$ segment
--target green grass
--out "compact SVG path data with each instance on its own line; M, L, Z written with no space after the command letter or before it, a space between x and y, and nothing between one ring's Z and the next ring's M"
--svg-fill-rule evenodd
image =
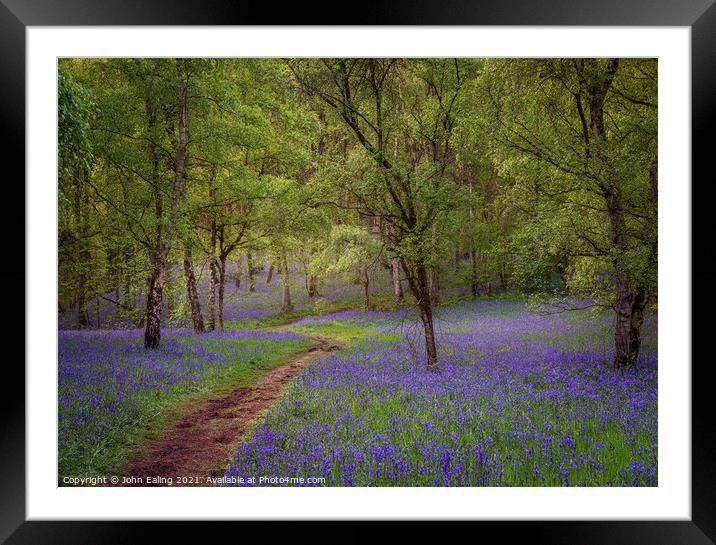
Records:
M323 315L346 310L363 310L363 299L359 296L354 296L335 301L330 301L318 298L314 307L288 312L280 312L267 316L242 320L226 321L223 326L228 329L256 329L269 328L286 324L311 316ZM371 310L384 311L396 310L396 304L392 294L377 294L371 296ZM406 292L402 306L411 305L414 300L410 294Z
M228 321L223 325L228 329L258 329L274 327L290 322L298 320L314 314L313 309L305 309L289 312L282 312L259 318L253 318L236 321Z
M376 325L347 321L336 321L338 320L315 323L291 324L283 328L303 335L327 337L338 341L342 344L349 344L370 337L377 337L381 340L389 341L394 340L398 340L398 335L381 333L378 330Z

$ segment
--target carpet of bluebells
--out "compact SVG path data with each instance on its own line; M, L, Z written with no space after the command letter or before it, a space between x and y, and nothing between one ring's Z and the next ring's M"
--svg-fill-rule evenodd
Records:
M290 325L296 333L239 329L197 335L185 328L189 316L180 293L165 298L164 322L175 328L164 330L161 350L144 352L140 319L144 304L141 290L131 295L138 312L127 316L106 299L93 300L89 307L92 330L72 331L77 309L59 316L58 433L60 475L102 472L125 459L127 446L140 444L157 417L186 396L207 392L238 373L310 345L303 335L322 335L343 341L347 347L307 367L229 463L226 482L252 485L235 477L325 477L328 486L657 486L657 317L646 317L641 354L634 368L616 374L611 368L612 315L588 311L545 315L523 302L489 298L443 305L437 309L436 326L441 361L438 371L425 369L422 329L409 307L395 312L340 311L321 315L322 309L360 304L360 287L332 277L322 284L320 298L307 297L301 266L294 266L291 279L293 303L298 311L317 313ZM254 291L249 293L245 275L239 288L227 281L225 320L228 327L251 327L252 321L280 313L280 276L267 285L265 271L257 271ZM460 300L469 288L448 278L441 290L441 301ZM390 298L390 277L381 269L370 289L374 295ZM207 289L205 275L198 269L200 294L205 303ZM108 298L119 300L124 294L114 293Z
M269 359L305 347L308 343L302 336L289 332L243 331L235 330L198 334L185 330L164 330L160 349L146 352L143 347L143 330L87 330L82 331L60 331L58 341L59 362L58 373L58 426L59 474L82 474L105 469L113 450L122 447L155 416L161 412L165 402L178 393L183 395L209 387L246 369L262 365Z
M642 351L636 366L619 374L611 370L611 315L587 312L544 315L519 302L486 300L449 305L438 312L437 324L440 359L439 371L427 371L422 354L420 329L409 313L347 312L307 318L295 326L332 327L341 324L367 328L377 333L311 365L297 377L287 395L272 410L248 441L240 446L226 473L228 483L251 483L247 476L324 477L329 486L657 486L657 370L656 317L646 317Z

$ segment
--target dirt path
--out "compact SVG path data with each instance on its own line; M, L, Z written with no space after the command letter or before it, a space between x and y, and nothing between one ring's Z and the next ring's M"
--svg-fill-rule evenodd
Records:
M221 475L239 443L249 430L250 423L264 412L282 395L290 381L311 361L328 355L339 347L332 340L322 337L312 337L315 343L300 359L269 371L253 385L236 389L201 401L190 412L148 445L144 456L132 464L124 473L126 478L134 477L136 482L119 482L119 486L168 486L205 485L207 477ZM188 482L176 482L182 477L187 477Z

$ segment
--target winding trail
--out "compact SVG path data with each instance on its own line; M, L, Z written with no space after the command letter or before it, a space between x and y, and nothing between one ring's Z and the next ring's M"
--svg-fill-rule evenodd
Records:
M315 344L299 359L268 371L256 383L203 399L184 416L144 447L145 454L133 463L123 472L125 477L134 477L136 482L120 482L118 486L166 486L207 485L209 477L217 477L223 473L239 442L244 439L253 421L269 409L284 392L292 379L312 360L326 356L340 347L333 339L317 336L310 336ZM180 477L186 477L188 482L176 482ZM281 329L282 325L270 329Z

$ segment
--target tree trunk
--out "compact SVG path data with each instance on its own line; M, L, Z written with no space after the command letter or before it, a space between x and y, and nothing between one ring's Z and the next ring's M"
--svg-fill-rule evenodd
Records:
M307 282L307 292L309 297L314 297L320 295L318 288L318 277L314 274L309 274Z
M216 328L217 316L217 283L218 285L216 270L216 265L213 260L210 259L208 266L208 272L209 276L208 281L208 299L207 303L208 319L208 329L213 332Z
M286 253L283 249L281 255L281 281L283 289L282 302L282 312L289 312L293 310L293 306L291 301L290 286L290 282L289 284L290 277Z
M423 263L418 262L413 269L414 274L411 274L411 270L407 265L406 261L401 258L401 265L407 277L409 286L416 300L420 316L424 329L424 333L426 345L426 364L428 369L433 370L438 368L437 348L435 338L432 306L429 294L428 270Z
M152 274L150 278L146 309L146 321L144 343L145 348L150 349L158 348L161 337L161 319L163 295L163 290L165 278L165 271L166 249L161 248L153 260Z
M370 310L370 296L369 287L370 279L368 273L367 268L364 268L362 272L362 282L363 288L364 306L365 310Z
M616 275L616 283L617 298L615 306L615 327L614 338L615 344L613 364L614 369L619 369L631 367L637 359L640 346L640 329L643 322L643 311L646 301L645 290L640 290L633 294L626 273L619 271Z
M310 298L320 295L318 289L318 277L310 271L310 266L304 266L304 270L306 275L306 286L307 294ZM310 258L315 254L315 250L311 249L310 252Z
M500 285L501 290L503 293L507 290L508 286L508 276L503 265L500 269L499 275Z
M208 272L209 276L208 281L208 318L209 330L214 331L216 328L218 311L217 306L218 277L217 270L218 266L216 257L217 235L217 227L216 220L212 218L210 230L210 240L209 255ZM213 200L215 195L215 191L213 187L213 178L212 185L209 190L209 197Z
M435 369L438 365L437 351L435 339L433 317L431 304L427 301L419 304L420 317L423 324L426 344L426 349L427 365L428 369Z
M88 272L90 265L91 255L88 247L89 229L88 217L89 205L89 199L84 193L84 174L77 177L77 194L75 202L76 212L76 220L78 225L79 263L78 288L78 315L77 317L78 329L88 326L90 322L89 317L89 311L87 307L87 294Z
M437 263L429 268L429 295L432 307L437 306L439 299L439 269ZM437 224L433 223L431 228L433 241L437 241Z
M629 343L630 353L633 354L634 362L635 364L639 354L641 342L641 328L643 324L644 312L648 299L648 293L644 288L638 290L634 297L634 301L632 305L632 310L630 328L630 336Z
M469 252L471 271L470 281L471 295L473 299L476 299L478 295L479 289L478 273L477 258L476 252L471 248Z
M255 287L254 272L253 257L251 251L247 251L247 272L249 285L248 288L249 292L255 292Z
M134 308L134 301L131 300L131 277L128 266L130 259L130 253L125 246L120 251L120 277L118 281L118 291L116 300L123 303L117 306L117 318L119 322L126 317L130 317Z
M477 253L475 249L475 243L471 236L468 242L469 250L470 268L471 266L470 281L471 293L472 299L476 299L479 291ZM475 210L471 199L471 203L469 207L469 215L471 228L474 228L475 216ZM475 179L470 178L468 182L469 193L472 200L472 195L474 191Z
M219 271L219 278L218 301L218 328L223 331L223 309L224 305L225 283L226 259L224 256L220 256Z
M162 193L159 186L159 159L155 143L150 139L147 144L152 162L152 179L154 192L155 216L158 222L152 259L153 265L147 298L145 338L145 348L156 348L159 344L161 333L161 325L162 303L166 261L172 236L172 231L177 224L180 206L185 194L185 181L187 157L188 130L187 126L188 114L188 84L182 59L176 59L177 76L178 122L178 139L174 163L174 180L172 191L170 213L168 218L169 234L165 233L162 227L164 219ZM155 109L150 97L145 97L145 107L151 134L156 121Z
M123 307L127 313L126 315L130 320L135 309L135 301L133 301L131 296L132 290L132 286L128 275L127 275L123 289L121 297L124 302ZM124 316L124 313L121 315Z
M650 182L650 196L653 204L656 209L658 202L658 158L655 158L650 167L650 172L649 176Z
M167 313L168 317L173 316L175 309L175 295L173 290L171 287L172 281L171 272L173 267L171 265L167 265L170 272L167 276L167 279L165 283L165 288L167 292Z
M185 245L184 256L184 269L188 302L190 307L193 327L195 332L204 332L204 324L196 286L196 281L194 273L194 269L192 260L191 249Z
M643 315L648 299L648 292L644 286L634 287L631 282L619 256L614 260L616 301L614 309L615 313L614 351L613 368L618 369L630 367L636 363L641 345L641 329L643 322ZM608 208L610 223L610 233L613 245L622 253L628 250L626 228L621 203L617 194L612 194L609 199ZM655 183L656 173L653 164L650 173L652 186L651 190L655 197ZM658 249L655 242L651 249L655 267Z
M398 259L394 256L391 260L391 273L394 293L394 297L396 304L400 302L403 298L403 293L401 281L400 276L400 267Z
M623 254L628 250L626 227L620 199L618 193L612 193L608 198L608 211L610 223L610 234L612 245L620 253L612 260L615 271L615 312L614 351L613 368L618 369L632 366L637 358L640 345L640 329L643 318L643 311L646 301L646 292L642 289L634 290L627 272L622 262Z
M633 365L637 358L640 345L640 330L643 319L643 310L646 303L646 291L640 288L635 291L623 261L625 255L629 247L622 200L618 185L610 178L608 158L605 152L607 137L604 127L604 105L607 93L619 66L619 59L610 59L607 63L606 71L588 82L590 121L589 125L593 139L593 147L587 147L586 155L597 161L607 174L605 179L600 183L605 199L609 222L611 244L616 251L612 263L614 268L615 290L615 319L613 367L618 370ZM594 59L587 59L588 66L596 72L598 62Z
M241 257L239 256L236 266L235 283L237 290L240 289L241 283Z
M267 284L265 285L270 285L272 281L274 270L274 263L275 262L271 261L268 271L265 283Z
M658 157L654 159L654 160L650 168L650 196L654 217L653 223L655 227L658 226ZM658 237L655 231L652 240L650 256L650 262L655 272L658 272Z
M207 309L208 331L214 331L216 327L216 288L217 288L215 280L216 278L214 261L210 258L208 265L208 286Z
M86 295L86 281L84 273L81 272L79 276L78 285L78 294L77 298L78 302L77 327L80 329L87 326L89 322L88 315Z
M437 267L433 266L434 267L430 267L429 282L429 295L432 307L437 306L439 299L439 275Z
M155 211L155 218L157 222L153 254L151 254L152 268L146 300L146 310L144 316L140 322L140 328L143 320L145 329L144 342L145 349L152 349L158 347L161 336L161 317L164 277L165 255L163 245L163 230L162 226L163 214L163 197L159 185L159 159L156 146L152 140L147 143L149 153L152 160L152 170L153 192ZM145 100L145 108L150 129L150 135L155 125L156 117L154 106L148 96ZM176 171L175 173L175 189L176 187ZM178 163L175 168L179 167Z

